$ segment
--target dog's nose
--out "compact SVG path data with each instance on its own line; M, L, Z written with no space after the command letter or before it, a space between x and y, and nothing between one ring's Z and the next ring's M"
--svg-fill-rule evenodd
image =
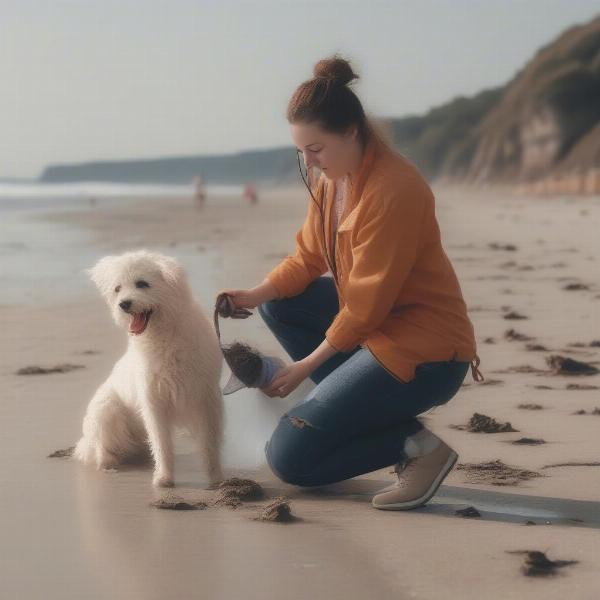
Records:
M124 300L120 302L119 305L122 310L126 312L131 308L132 302L131 300Z

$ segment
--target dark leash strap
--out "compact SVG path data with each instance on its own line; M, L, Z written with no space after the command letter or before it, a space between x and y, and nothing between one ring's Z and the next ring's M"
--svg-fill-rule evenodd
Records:
M225 293L222 293L217 296L214 312L214 325L221 348L223 351L223 347L221 344L221 338L219 324L219 316L224 318L245 319L252 315L252 312L244 308L236 308L231 296Z

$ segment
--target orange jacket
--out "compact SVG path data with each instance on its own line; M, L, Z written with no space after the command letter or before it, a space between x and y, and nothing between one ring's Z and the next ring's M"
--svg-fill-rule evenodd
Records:
M378 361L396 377L405 382L414 378L416 366L421 362L455 360L471 362L473 379L480 380L474 332L455 272L441 245L440 231L435 214L434 197L428 185L413 164L373 137L366 148L356 181L350 191L335 239L335 266L340 310L326 333L326 339L337 351L350 351L358 345L368 348ZM308 216L296 236L296 254L287 257L266 276L282 298L300 294L310 283L329 270L323 254L321 217L315 203L309 198ZM329 256L333 258L332 213L336 185L321 176L314 191L315 198L324 207L326 240Z

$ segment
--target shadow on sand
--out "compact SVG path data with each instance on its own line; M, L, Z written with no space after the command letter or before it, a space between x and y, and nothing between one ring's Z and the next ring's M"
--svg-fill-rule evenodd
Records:
M575 500L568 499L500 492L455 486L441 486L436 495L426 506L410 511L414 513L426 513L457 518L456 511L471 506L477 509L481 515L480 520L523 524L550 525L564 525L600 529L600 502ZM338 499L344 498L352 501L369 502L372 496L390 483L365 479L355 479L317 488L303 489L303 495L334 496Z

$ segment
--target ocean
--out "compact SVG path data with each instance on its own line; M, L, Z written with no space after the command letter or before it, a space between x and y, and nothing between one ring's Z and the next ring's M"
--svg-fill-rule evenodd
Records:
M0 305L30 305L74 301L95 292L85 273L85 269L90 267L102 256L110 253L110 249L91 243L91 234L87 229L42 219L45 213L78 210L145 199L149 202L163 202L165 198L193 196L193 186L130 185L98 183L56 184L18 183L0 183L0 297ZM212 301L213 286L209 284L210 274L217 258L210 250L200 255L192 244L181 244L177 248L152 246L152 250L175 256L187 267L192 287L204 299ZM206 186L207 202L235 202L242 192L241 186Z

